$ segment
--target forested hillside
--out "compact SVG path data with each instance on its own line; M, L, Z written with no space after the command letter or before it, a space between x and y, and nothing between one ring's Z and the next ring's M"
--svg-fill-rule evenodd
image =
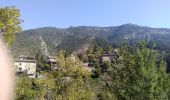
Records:
M71 52L76 51L74 52L80 51L89 47L95 44L104 46L109 45L116 46L120 46L120 44L127 43L133 44L137 41L143 39L147 40L153 43L157 43L156 48L162 50L170 50L170 46L168 45L170 42L169 38L170 36L170 29L156 28L145 27L132 24L127 24L123 25L114 27L102 27L82 26L77 27L61 28L47 27L43 28L27 30L20 33L16 34L16 40L13 46L12 50L14 55L16 56L21 55L35 55L38 50L46 50L45 53L52 55L57 51L61 50L62 49Z

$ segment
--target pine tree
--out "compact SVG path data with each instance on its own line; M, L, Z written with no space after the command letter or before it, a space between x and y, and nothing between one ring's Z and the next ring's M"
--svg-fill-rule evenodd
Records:
M161 61L159 66L158 63L156 51L152 49L148 49L146 46L146 42L142 41L136 47L132 48L128 48L124 49L121 55L121 56L123 59L122 63L117 64L113 66L112 78L113 80L112 91L116 94L118 99L133 100L168 100L169 86L169 78L167 73L166 72L166 65L164 61Z

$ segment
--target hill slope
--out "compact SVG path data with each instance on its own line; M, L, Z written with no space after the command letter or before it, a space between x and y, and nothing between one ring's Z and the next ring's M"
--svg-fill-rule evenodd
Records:
M170 50L170 46L169 45L170 41L169 36L170 38L170 29L158 28L153 28L140 26L132 24L124 24L124 25L113 27L101 27L87 26L71 27L63 29L59 28L49 27L34 29L24 31L16 34L16 40L12 48L13 53L15 56L24 55L35 55L38 51L42 51L44 54L48 55L52 55L56 52L62 49L67 51L70 52L78 52L91 46L95 44L102 44L102 46L106 46L110 44L119 45L122 43L126 42L131 43L135 43L137 40L144 39L148 40L152 42L156 42L157 44L157 48L163 50Z

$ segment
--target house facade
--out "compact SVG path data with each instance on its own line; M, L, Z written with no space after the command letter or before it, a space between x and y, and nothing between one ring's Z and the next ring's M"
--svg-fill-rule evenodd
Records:
M34 78L36 77L36 60L30 60L22 59L18 59L20 60L15 60L14 63L14 65L16 69L16 74L18 75L24 73L25 73L29 76L27 77Z
M111 62L115 57L115 54L102 54L101 57L101 63L107 62Z
M50 66L50 69L53 70L57 69L57 58L54 56L48 56L47 58L47 62Z

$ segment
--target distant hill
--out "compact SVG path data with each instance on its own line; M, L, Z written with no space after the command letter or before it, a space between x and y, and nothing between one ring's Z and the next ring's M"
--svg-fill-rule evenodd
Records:
M119 46L123 43L128 43L132 44L139 40L143 39L147 40L151 42L154 42L158 45L155 47L161 50L170 50L170 29L160 28L155 28L140 26L133 24L124 24L124 25L112 27L103 27L85 26L71 27L67 28L63 28L47 27L35 29L27 30L16 34L16 40L13 45L12 50L12 51L15 56L24 55L35 55L38 51L42 51L44 54L49 55L54 55L57 51L61 50L65 50L69 52L80 52L85 49L93 45L99 45L103 47L109 45Z

